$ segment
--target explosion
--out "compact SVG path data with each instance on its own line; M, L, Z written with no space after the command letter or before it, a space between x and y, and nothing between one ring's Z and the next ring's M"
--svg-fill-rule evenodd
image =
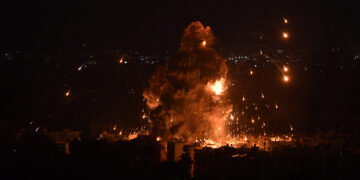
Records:
M221 78L222 79L218 80L214 83L213 84L209 84L210 89L217 95L220 95L224 90L224 85L225 79Z
M143 96L146 98L148 107L150 114L149 118L152 130L151 135L156 138L163 140L180 139L186 142L191 143L197 140L205 141L210 139L215 142L220 143L225 141L226 137L226 121L232 111L232 107L226 88L229 83L227 77L228 69L226 63L226 59L221 56L217 52L212 46L214 42L214 36L209 26L204 27L200 22L192 22L184 31L180 46L176 56L164 66L159 67L149 80L149 87L145 89Z

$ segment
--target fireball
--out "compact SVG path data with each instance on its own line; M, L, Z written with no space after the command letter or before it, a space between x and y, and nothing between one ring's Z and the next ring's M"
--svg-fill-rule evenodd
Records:
M224 91L225 90L224 86L225 80L226 79L222 78L221 79L216 81L212 84L209 84L210 89L217 95L221 95Z

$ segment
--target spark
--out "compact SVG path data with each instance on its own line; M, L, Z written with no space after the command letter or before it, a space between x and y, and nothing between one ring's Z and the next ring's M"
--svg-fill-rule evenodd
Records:
M124 63L123 62L123 57L121 57L121 59L119 61L120 64Z
M264 99L264 97L265 97L263 93L261 93L261 98Z
M122 134L122 128L119 133L120 137Z
M245 101L245 97L243 95L242 100L243 101Z
M251 122L254 123L255 123L255 120L252 118Z
M38 131L40 128L41 127L37 127L35 130L35 132L39 132Z
M204 39L202 42L202 47L206 47L207 43Z
M67 97L70 95L70 91L72 90L68 90L65 94L66 98Z
M293 131L294 130L291 124L290 125L290 130Z
M284 75L283 79L286 83L287 82L289 81L289 77L285 75Z
M157 140L158 142L162 140L161 139L159 136L156 138L156 142Z
M233 120L234 120L234 117L231 113L230 115L230 119Z
M283 32L282 35L284 39L287 39L289 36L290 35L286 32Z
M210 84L210 86L211 90L217 95L220 95L225 89L224 90L224 85L225 79L223 78L219 79L221 80L217 80L214 84Z
M284 64L283 68L284 72L288 72L288 66L287 68Z
M250 75L253 75L253 72L250 68Z
M275 109L278 109L279 108L277 104L275 104Z
M114 132L115 131L117 127L116 124L113 128Z
M289 23L288 22L288 19L287 19L284 17L283 19L285 24Z
M146 117L146 115L144 113L142 117L144 120Z
M263 51L261 50L259 50L260 55L264 54L263 53Z

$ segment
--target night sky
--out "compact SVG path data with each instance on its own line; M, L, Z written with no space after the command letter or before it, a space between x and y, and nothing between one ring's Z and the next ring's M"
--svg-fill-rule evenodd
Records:
M128 0L111 2L103 1L73 1L69 2L57 1L23 1L15 0L2 6L2 29L6 33L2 33L1 48L6 49L14 49L43 51L63 49L80 49L83 42L87 43L88 48L99 49L112 49L117 48L134 49L149 53L158 53L167 50L173 51L177 49L183 29L192 21L199 20L205 24L211 26L217 39L217 45L223 48L244 47L247 43L246 39L252 33L260 31L266 35L281 28L282 17L287 17L289 21L289 32L291 32L291 38L292 47L307 48L325 48L345 45L358 42L359 38L358 16L356 12L356 7L354 3L330 0L316 1L216 1L150 1Z

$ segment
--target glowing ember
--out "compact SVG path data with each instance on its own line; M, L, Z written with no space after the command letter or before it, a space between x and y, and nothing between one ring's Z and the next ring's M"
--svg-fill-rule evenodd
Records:
M202 41L202 46L205 47L206 47L206 43L207 44L205 40Z
M222 78L219 80L215 81L215 83L209 85L211 89L216 95L220 95L225 89L224 88L224 84L225 80L226 79Z
M250 75L253 75L254 74L252 70L250 68Z
M289 36L287 32L283 32L282 36L283 36L284 39L287 39Z
M119 61L120 65L121 64L125 61L123 61L123 56Z
M233 120L234 120L234 117L231 113L230 115L230 119Z
M284 66L283 68L284 72L288 72L288 67Z
M66 98L67 97L70 95L70 91L72 90L68 90L65 94Z
M158 142L162 140L161 139L159 136L156 138L156 142L157 140Z
M289 81L289 77L285 75L284 75L283 79L286 83L287 82Z
M284 18L283 19L285 24L289 23L288 22L288 19Z
M129 134L128 139L129 140L130 140L134 139L138 137L138 135L135 131L133 134Z

